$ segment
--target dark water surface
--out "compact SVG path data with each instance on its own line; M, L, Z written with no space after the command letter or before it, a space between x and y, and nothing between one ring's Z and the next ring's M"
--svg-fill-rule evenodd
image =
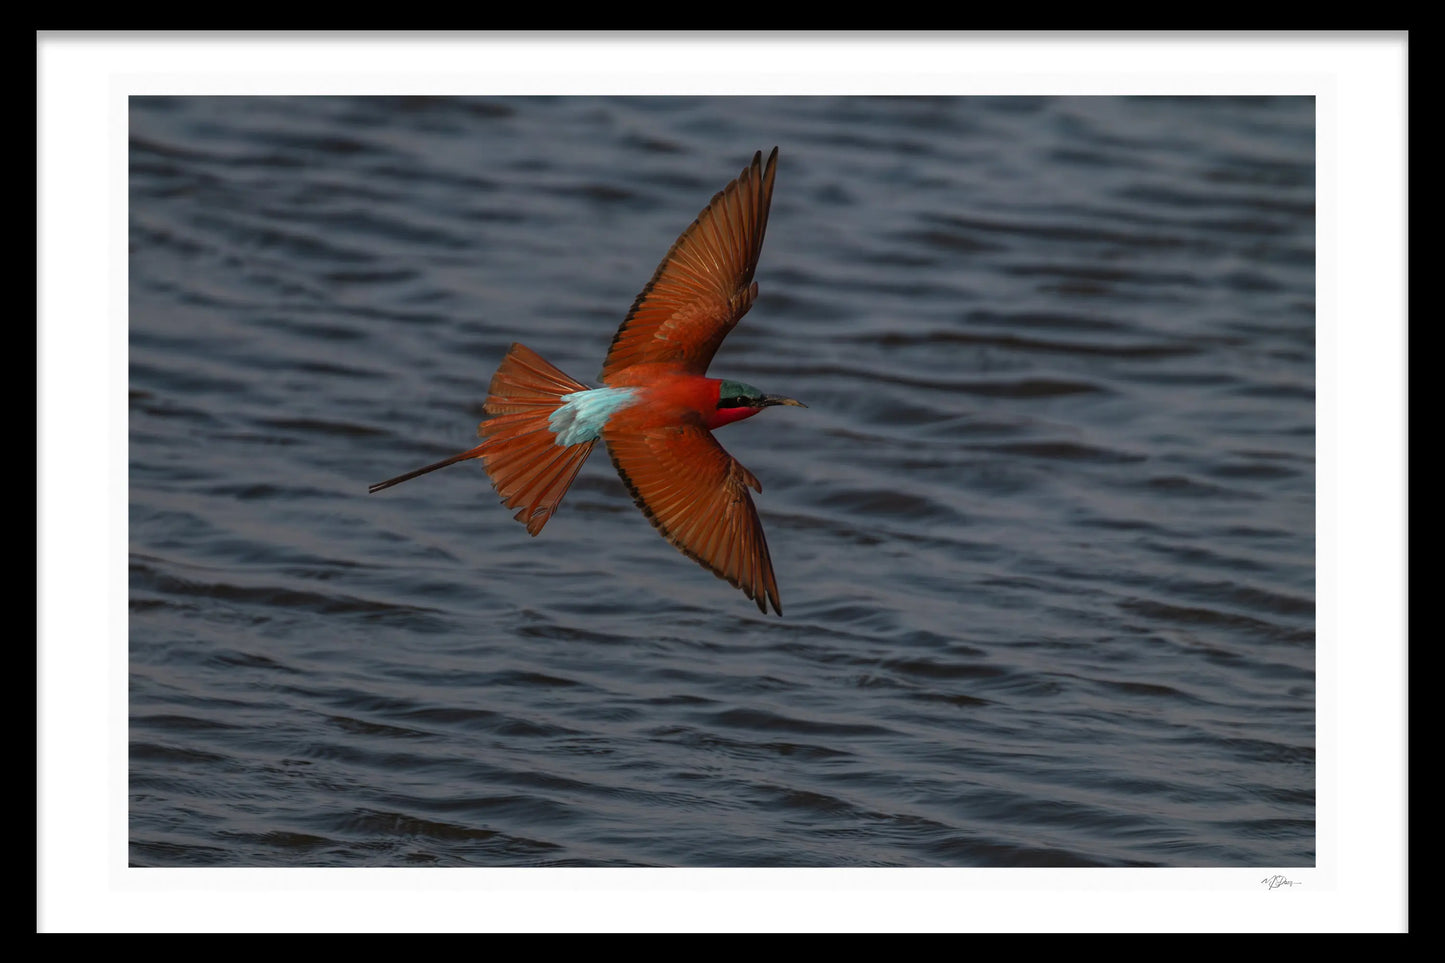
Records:
M377 99L228 97L130 100L129 575L129 859L133 866L1313 866L1315 861L1315 110L1312 98L657 98ZM473 445L488 380L511 341L522 341L579 379L594 380L618 322L677 234L752 155L777 144L781 162L755 307L720 350L710 372L806 401L719 431L719 440L755 474L785 615L772 617L662 541L634 506L603 452L595 452L557 515L534 540L499 503L477 461L369 497L367 485Z

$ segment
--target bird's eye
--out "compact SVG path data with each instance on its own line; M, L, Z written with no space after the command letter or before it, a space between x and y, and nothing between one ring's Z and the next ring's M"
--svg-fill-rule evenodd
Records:
M718 409L739 408L748 406L746 399L736 396L735 397L721 398L718 403Z

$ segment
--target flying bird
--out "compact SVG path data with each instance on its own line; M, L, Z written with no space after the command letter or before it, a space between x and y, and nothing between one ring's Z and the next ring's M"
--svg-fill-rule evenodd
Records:
M712 432L777 405L807 407L793 398L765 393L747 383L705 376L720 343L752 306L759 292L754 278L767 224L778 156L776 146L764 165L761 153L712 200L675 242L633 304L612 341L595 388L572 379L526 346L514 342L491 380L478 435L484 439L477 447L369 487L372 493L467 459L481 458L496 491L535 537L553 514L597 441L605 441L611 460L640 510L671 544L753 600L766 615L769 604L781 616L778 589L761 522L748 488L762 492L758 478L722 448Z

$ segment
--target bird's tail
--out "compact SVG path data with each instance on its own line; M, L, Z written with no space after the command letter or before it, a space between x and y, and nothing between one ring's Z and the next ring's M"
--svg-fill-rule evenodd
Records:
M491 381L485 410L491 417L481 423L477 432L484 440L478 447L370 487L371 493L466 459L481 458L496 490L533 536L540 532L557 507L595 444L595 440L562 447L548 420L562 403L562 396L588 389L526 347L514 342Z
M595 444L595 440L565 447L559 445L548 419L562 403L561 396L589 389L567 375L527 347L515 342L492 378L485 409L492 417L480 424L478 434L486 439L478 449L494 485L508 507L520 509L514 517L524 523L531 535L537 535L554 512Z

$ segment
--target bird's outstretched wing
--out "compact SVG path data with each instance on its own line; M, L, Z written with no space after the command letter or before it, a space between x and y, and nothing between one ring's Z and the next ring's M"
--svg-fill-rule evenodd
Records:
M605 384L613 373L639 363L669 363L688 373L703 375L721 342L752 305L758 293L753 278L765 234L776 169L776 146L763 166L761 151L755 154L750 166L718 193L676 241L634 303L612 342L600 376Z
M681 551L744 592L766 614L768 600L780 616L781 610L777 586L761 522L747 487L762 491L756 477L721 447L708 429L699 424L679 424L636 430L602 431L613 463L642 511L662 534Z

